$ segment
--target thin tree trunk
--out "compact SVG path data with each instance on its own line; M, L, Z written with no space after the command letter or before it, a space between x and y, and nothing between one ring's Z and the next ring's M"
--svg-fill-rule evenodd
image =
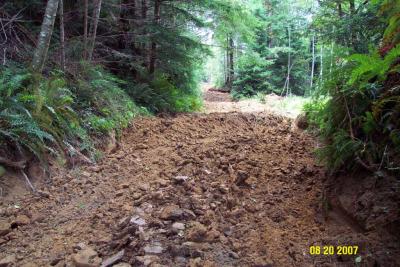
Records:
M139 45L137 42L136 35L136 31L137 25L136 21L138 16L137 15L137 5L136 0L132 0L131 17L132 15L132 24L129 24L131 36L132 48L133 54L136 55L140 54L140 50ZM133 67L132 70L132 74L135 80L137 79L138 73L136 69L136 68Z
M313 86L314 75L315 65L315 34L314 32L312 39L312 64L311 69L310 86L310 90L312 90Z
M60 59L61 67L62 71L65 71L65 38L64 19L64 8L63 1L65 0L59 0L59 10L60 28L60 39L61 53Z
M357 39L356 34L356 32L354 31L352 23L350 23L350 40L352 47L356 50L357 50L356 39ZM350 14L353 19L356 15L355 1L353 0L349 0L349 4Z
M334 44L332 41L331 45L330 54L330 68L329 73L332 73L333 63L333 54L334 48Z
M142 19L144 23L147 18L147 11L148 9L146 0L142 0L141 5Z
M320 69L320 82L322 82L323 78L323 45L321 45L320 56L320 66L321 64Z
M95 46L97 32L98 24L100 16L102 1L103 0L97 0L93 12L93 19L91 27L92 31L91 32L91 39L88 51L88 60L91 61L93 57L93 54Z
M156 56L157 50L157 44L153 36L153 39L151 45L150 58L149 63L150 61L149 68L149 73L152 74L155 72L156 59L157 55ZM161 4L160 0L155 0L154 11L154 21L155 25L159 25L160 19L160 10Z
M59 2L59 0L48 0L45 13L43 22L41 28L36 49L35 49L32 63L32 67L35 72L41 73L43 69L47 56L48 51L53 30Z
M225 53L226 59L226 79L225 83L227 87L229 87L230 81L230 77L229 72L230 72L229 68L230 64L229 49L229 39L227 35L226 42L226 49Z
M229 77L230 82L230 86L231 88L234 80L234 72L235 74L234 65L234 42L232 37L229 37L229 58L230 64L229 69L229 73L230 79Z
M83 56L84 60L87 60L88 52L88 16L88 0L84 0L84 47Z
M344 16L344 14L342 4L342 0L337 0L337 9L339 17L339 20L342 20ZM339 43L343 45L346 45L347 41L346 38L347 40L346 36L340 36L339 38L338 36Z
M120 5L120 9L119 24L121 35L120 33L119 42L119 48L121 49L125 49L128 48L130 32L129 34L130 29L128 20L129 16L130 2L129 0L122 0L122 2Z
M223 60L224 72L223 70L224 74L224 79L226 85L227 82L227 59L225 51L223 51Z
M342 6L341 0L340 0L337 2L338 14L340 18L343 18L344 14Z
M268 48L272 48L273 44L273 35L272 24L270 24L267 29L268 35L267 44ZM267 12L268 17L273 17L273 7L272 3L269 2L271 1L265 1L264 5Z
M131 12L133 21L133 25L129 25L133 27L133 29L130 29L132 36L132 47L135 52L136 48L136 41L135 30L134 32L135 26L136 28L135 22L137 18L136 11L136 0L134 0L132 1L132 5Z
M349 0L350 12L353 16L356 12L355 3L355 2L354 0Z
M291 30L289 25L288 30L289 48L288 57L287 74L287 86L286 95L289 95L291 93L290 90L290 79L291 61L291 50L290 52L291 46Z
M145 38L147 35L146 24L148 8L146 0L142 0L141 3L141 17L142 21L141 25L143 29L142 34ZM145 39L141 45L141 53L143 57L143 66L147 68L148 65L147 60L148 59L147 52L147 44Z

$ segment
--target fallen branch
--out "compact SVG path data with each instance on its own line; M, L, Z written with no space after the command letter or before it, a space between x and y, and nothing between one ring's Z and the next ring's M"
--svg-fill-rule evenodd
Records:
M31 189L34 193L38 193L37 192L33 185L30 181L28 177L24 171L22 170L21 169L21 173L23 177L24 177L27 184Z

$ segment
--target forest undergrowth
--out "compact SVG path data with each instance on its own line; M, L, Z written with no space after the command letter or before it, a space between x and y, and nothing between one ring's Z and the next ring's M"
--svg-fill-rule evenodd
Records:
M314 100L305 106L305 111L312 127L318 128L320 134L327 145L318 151L320 157L332 172L343 170L366 170L380 177L391 175L399 176L400 167L400 126L399 122L400 110L399 63L400 52L399 37L399 16L398 12L399 6L396 1L385 1L379 12L388 24L380 47L372 47L369 53L360 53L342 57L338 61L335 67L330 74L320 85L314 96Z

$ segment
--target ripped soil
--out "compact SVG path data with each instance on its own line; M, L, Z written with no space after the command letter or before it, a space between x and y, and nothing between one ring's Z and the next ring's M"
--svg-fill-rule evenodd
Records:
M135 266L355 266L356 257L361 256L363 266L399 266L399 241L387 229L373 228L366 232L360 232L340 216L325 209L326 196L324 184L328 181L324 169L315 162L313 151L316 146L315 139L306 133L294 128L290 119L262 113L251 114L225 113L221 114L196 114L162 118L138 118L124 134L118 149L106 157L97 166L85 166L68 171L53 169L54 176L45 183L38 183L37 187L44 192L41 196L17 195L2 199L0 211L0 259L8 256L14 266L73 266L81 252L95 254L93 266L97 266L102 261L122 261ZM310 245L359 245L360 249L358 256L312 256L309 252Z

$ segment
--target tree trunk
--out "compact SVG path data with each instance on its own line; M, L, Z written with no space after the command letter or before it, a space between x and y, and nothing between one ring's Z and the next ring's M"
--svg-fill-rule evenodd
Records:
M88 46L88 0L84 0L84 47L83 56L84 60L87 60L87 56L88 56L87 52Z
M147 11L148 9L146 0L142 0L141 5L142 20L145 21L147 18Z
M146 0L142 0L141 3L141 27L143 28L142 35L144 37L148 36L147 35L146 24L148 8ZM147 45L146 41L143 41L141 45L141 54L143 58L143 66L147 68L148 65L147 58L148 60Z
M323 45L321 45L320 54L320 83L322 83L323 79Z
M337 1L338 14L340 18L343 18L344 14L342 6L341 0Z
M230 62L229 69L229 76L230 86L231 88L234 80L234 42L232 38L233 37L229 37L229 64Z
M140 46L139 49L136 45L136 31L135 33L137 16L136 13L136 0L122 0L120 6L119 23L118 25L120 29L119 30L121 34L118 38L119 42L118 48L122 50L126 50L130 53L135 56L139 54L140 56ZM137 72L135 68L131 67L129 71L136 80L137 77Z
M350 26L350 41L353 48L357 51L357 43L356 38L357 40L356 33L353 28L353 22L351 22L349 26ZM356 15L355 1L353 0L349 0L349 7L351 16L353 19Z
M91 27L91 36L90 45L88 51L88 60L91 61L93 57L93 54L95 46L97 32L98 24L100 16L102 1L103 0L97 0L93 12L93 19Z
M339 20L343 19L344 15L342 4L342 0L337 0L337 8L339 19ZM347 36L340 36L339 38L338 36L338 41L341 45L345 46L347 42L346 37Z
M225 51L223 54L223 63L224 71L223 69L224 77L225 85L227 82L227 59Z
M152 74L155 72L156 59L157 55L156 56L157 44L153 37L151 47L150 56L149 63L150 61L149 68L149 73ZM158 25L160 21L160 7L161 5L160 0L155 0L154 11L154 21L155 25Z
M310 90L312 90L313 86L314 75L315 65L315 32L312 37L312 62L311 69L310 86Z
M267 29L268 37L267 42L267 46L268 48L272 48L273 44L273 33L272 24L269 24L268 28ZM265 1L264 5L265 7L266 12L268 17L273 17L273 4L269 1Z
M225 77L226 75L225 84L228 88L229 87L230 81L229 69L230 65L229 48L229 39L227 35L226 40L226 49L225 53L226 63L226 70Z
M41 73L43 69L47 56L48 51L53 30L59 2L59 0L48 0L45 13L43 22L41 28L36 49L35 49L32 63L32 67L35 72Z
M288 44L289 48L288 57L287 74L287 81L286 85L287 87L286 91L286 95L290 95L291 94L290 89L290 80L291 62L291 50L290 52L291 46L291 30L289 25L288 30Z
M331 43L330 56L330 68L329 72L330 74L332 73L333 63L333 58L334 46L334 42Z
M354 0L349 0L350 12L353 16L356 12L355 3L355 2Z
M60 43L61 49L60 54L60 62L62 71L65 71L65 38L64 19L64 8L63 1L65 0L59 0L59 10L60 28Z
M119 49L126 49L128 45L129 41L129 33L130 29L128 19L129 21L129 0L122 0L122 2L120 6L120 13L118 26L120 27L120 34L121 32L119 39Z
M136 24L135 22L137 18L136 11L136 0L132 0L131 14L133 22L132 24L133 29L130 29L132 33L132 48L135 52L136 50L136 38L134 29L136 28Z

